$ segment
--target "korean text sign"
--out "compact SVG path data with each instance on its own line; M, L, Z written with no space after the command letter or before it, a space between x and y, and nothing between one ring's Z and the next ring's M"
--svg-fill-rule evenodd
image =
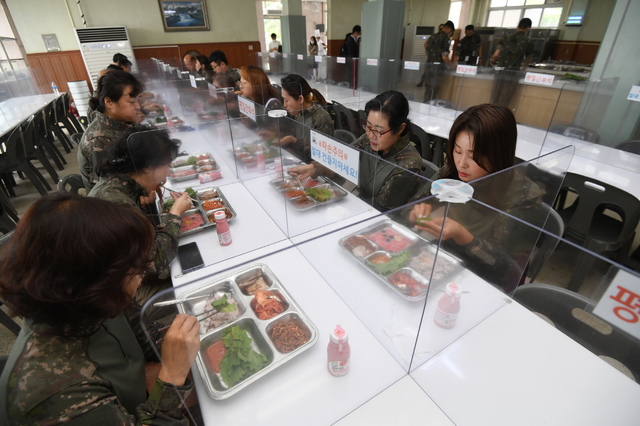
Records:
M256 113L255 106L254 102L248 99L238 95L239 108L240 112L254 121L256 121Z
M349 146L334 140L323 134L310 130L311 144L311 157L324 166L337 173L356 185L358 184L359 166L359 160L360 152Z
M527 72L525 76L525 83L531 83L551 86L554 81L554 75Z
M620 269L617 274L594 309L593 313L603 319L630 334L636 338L640 338L640 279Z

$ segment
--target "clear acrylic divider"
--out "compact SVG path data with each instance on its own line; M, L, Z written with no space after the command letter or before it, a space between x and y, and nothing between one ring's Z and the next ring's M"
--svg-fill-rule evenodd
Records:
M470 107L491 102L491 96L493 84L493 76L490 68L478 66L474 67L465 66L458 69L457 67L451 75L453 82L453 94L452 101L459 112L464 111Z

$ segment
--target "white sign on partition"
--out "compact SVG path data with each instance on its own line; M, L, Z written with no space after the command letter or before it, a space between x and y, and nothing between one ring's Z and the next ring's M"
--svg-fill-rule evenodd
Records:
M284 59L288 58L288 53L283 53L283 58L286 58Z
M337 63L340 63L345 64L346 62L346 58L344 57L337 57Z
M413 70L419 70L420 66L420 62L414 61L405 61L404 64L404 69Z
M170 64L163 64L164 68L165 73L166 72L170 72L171 70L171 68Z
M255 103L249 99L245 98L241 96L238 96L239 108L240 112L254 121L256 121L256 116Z
M629 94L627 98L629 100L640 102L640 86L633 85Z
M191 85L193 88L197 88L197 86L195 78L193 75L191 75L189 76Z
M315 62L321 63L322 61L322 56L318 55L316 55L315 58Z
M456 72L456 73L461 74L476 75L477 73L477 66L463 65L457 65Z
M525 76L525 82L530 83L545 85L551 86L554 81L554 75L527 72Z
M262 52L258 52L257 54L258 56L262 56Z
M635 277L623 270L619 270L593 311L594 314L630 334L636 338L640 338L640 281Z
M277 55L273 52L272 52L268 55L272 58L275 58L276 56Z
M377 66L378 64L378 59L374 58L368 58L366 63L370 66Z
M298 60L303 60L303 56L302 54L298 54L297 57Z
M324 166L337 173L356 185L358 184L359 164L359 160L360 152L350 146L334 140L327 136L312 130L310 131L311 143L311 157Z
M216 91L217 89L215 86L210 83L208 83L208 87L210 96L215 99L219 98L218 97L218 95Z
M178 78L181 79L182 77L181 71L180 69L176 69L176 73Z

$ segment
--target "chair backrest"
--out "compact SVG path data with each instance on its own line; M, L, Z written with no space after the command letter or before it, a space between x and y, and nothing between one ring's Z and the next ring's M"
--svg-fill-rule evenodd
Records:
M338 129L334 130L333 136L342 141L346 143L351 144L356 141L357 138L350 131L342 129Z
M450 101L442 99L433 99L428 102L429 106L430 105L451 109L455 109L454 104Z
M38 139L36 133L34 114L26 120L23 125L23 141L25 148L25 152L27 156L31 156L34 151L38 149Z
M353 134L357 136L362 134L362 129L358 129L357 122L354 115L354 112L343 105L334 101L333 103L333 107L336 113L338 119L338 123L335 123L337 129L342 129L350 131Z
M543 229L558 237L557 239L545 234L541 234L536 245L539 248L530 261L527 274L533 281L536 277L559 243L559 238L564 234L564 224L558 212L554 211L547 203L541 203L540 208L546 211L547 218L545 223Z
M73 174L62 177L58 182L57 187L59 193L69 193L77 195L79 189L85 188L82 178L81 174Z
M417 148L420 153L422 158L431 161L433 158L433 153L430 147L430 143L428 134L419 126L411 122L410 125L411 136L411 140L415 143Z
M588 142L599 143L600 139L599 135L595 132L591 130L581 126L569 125L557 125L550 128L549 131L552 133L558 134L577 139Z
M431 179L435 174L439 172L439 167L433 163L425 159L422 159L422 175L427 178Z
M593 217L597 212L606 208L616 211L621 214L623 222L622 228L615 244L625 241L630 237L635 230L640 220L640 200L628 192L603 182L580 175L568 172L564 181L563 188L569 188L575 191L578 196L577 204L573 213L569 219L565 218L565 228L582 236L588 236Z
M636 154L640 154L640 140L630 140L619 143L615 148L628 152Z
M4 205L0 202L0 232L6 234L12 231L16 228L16 223L12 217L8 213L5 209ZM0 238L1 242L4 235Z
M342 81L337 84L340 87L346 88L350 88L351 86L349 82L345 81Z
M22 139L22 130L20 126L16 126L12 132L8 136L6 135L2 138L1 143L5 145L5 150L2 155L3 157L2 166L4 170L13 170L13 168L21 164L25 161L26 155Z
M70 136L70 140L77 146L80 142L84 133L76 133Z

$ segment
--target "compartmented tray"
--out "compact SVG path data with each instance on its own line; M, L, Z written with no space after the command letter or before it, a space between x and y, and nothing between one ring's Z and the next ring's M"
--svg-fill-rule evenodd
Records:
M224 210L226 214L228 222L237 216L235 211L222 192L218 187L210 187L208 188L202 188L196 191L196 198L199 200L196 206L184 213L181 217L183 218L179 236L185 236L197 233L214 226L213 215L216 211ZM207 202L215 203L218 207L207 210ZM196 226L186 222L191 221L195 224L200 224ZM193 225L193 227L183 231L183 229Z
M226 317L222 317L213 325L205 323L206 319L201 322L201 345L196 360L198 370L207 391L211 398L218 400L226 399L277 368L314 345L318 339L318 331L316 327L269 268L263 264L254 264L233 274L208 283L201 287L181 295L181 299L201 295L210 295L206 298L193 300L178 305L179 312L194 315L201 314L211 309L211 301L227 295L227 301L231 298L237 305L237 313ZM237 326L241 327L251 339L251 348L266 357L267 364L259 370L230 386L225 383L220 373L214 372L207 350L214 344L222 340L225 330ZM258 308L255 292L258 287L263 287L279 298L282 303L283 311L268 319L261 320L257 312ZM272 335L281 332L281 328L290 326L289 323L297 326L307 341L292 349Z
M179 156L172 162L169 177L172 181L177 182L193 179L197 179L199 173L205 173L220 170L220 167L211 153L194 153L196 154ZM195 164L186 164L191 157L196 157Z
M290 177L286 177L281 179L273 179L268 184L278 191L284 194L290 204L298 211L307 211L319 206L323 206L337 202L349 195L344 189L327 178L323 177L314 178L308 178L301 181L303 186L299 186L298 181ZM318 201L311 192L319 189L326 189L332 192L333 196L329 199L322 201Z
M233 148L234 155L238 161L245 165L257 163L257 152L259 144L258 142L251 143ZM273 146L266 146L261 142L259 143L263 145L264 153L265 163L270 163L275 161L275 159L280 157L280 148Z
M390 220L384 220L347 236L341 239L338 243L349 255L402 297L411 301L423 300L426 296L430 285L430 278L435 284L459 272L462 268L460 260L433 245L407 228Z

